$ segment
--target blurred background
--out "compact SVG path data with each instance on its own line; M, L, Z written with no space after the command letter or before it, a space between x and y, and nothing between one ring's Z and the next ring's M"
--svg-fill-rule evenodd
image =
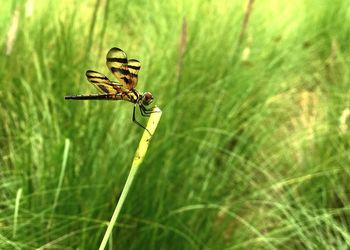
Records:
M85 71L89 69L98 71L115 80L104 63L109 48L118 47L142 63L137 90L153 92L156 103L164 112L144 162L135 179L107 249L350 249L350 155L349 151L350 97L350 6L348 0L261 0L193 0L145 1L109 0L67 1L14 0L2 2L0 12L1 55L0 69L0 249L97 249L99 245L125 182L142 130L132 122L132 104L125 102L84 101L64 101L64 95L97 93L95 89L85 78ZM137 115L144 124L147 120Z

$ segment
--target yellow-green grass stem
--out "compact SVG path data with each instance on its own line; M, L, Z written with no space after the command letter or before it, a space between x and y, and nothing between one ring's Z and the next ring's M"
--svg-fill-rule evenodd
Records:
M13 226L13 238L17 237L16 236L16 233L18 225L17 226L18 221L18 217L20 202L20 200L22 196L22 188L19 188L17 191L15 203L14 217Z
M122 207L126 198L138 169L142 162L146 154L151 138L154 133L156 129L162 114L161 110L157 107L155 107L152 112L147 123L146 129L143 134L140 141L137 149L135 153L131 168L125 184L111 219L109 222L108 226L102 241L100 245L99 250L104 250L119 215Z

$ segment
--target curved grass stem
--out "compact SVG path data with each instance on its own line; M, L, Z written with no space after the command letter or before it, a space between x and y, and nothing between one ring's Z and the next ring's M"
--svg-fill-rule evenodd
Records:
M113 214L111 220L110 220L106 231L102 241L100 245L99 250L104 250L120 212L126 197L129 191L137 171L145 156L149 145L150 140L155 131L161 117L162 111L157 107L155 107L152 112L147 123L146 129L143 134L140 141L137 149L135 153L131 168L125 184L123 190L116 206Z

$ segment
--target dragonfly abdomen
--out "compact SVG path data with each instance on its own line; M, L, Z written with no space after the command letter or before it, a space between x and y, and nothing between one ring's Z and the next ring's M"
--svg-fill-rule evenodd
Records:
M65 99L76 100L122 100L122 96L121 95L111 94L103 94L99 95L83 95L69 96L65 96Z

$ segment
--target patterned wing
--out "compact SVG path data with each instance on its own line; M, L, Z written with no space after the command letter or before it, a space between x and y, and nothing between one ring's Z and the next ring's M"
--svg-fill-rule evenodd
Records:
M137 84L138 80L138 73L141 67L141 65L139 61L135 59L130 59L128 62L128 70L129 68L131 82L132 88L135 88Z
M98 90L100 92L106 94L113 94L120 93L122 92L121 85L119 85L116 83L114 83L111 81L104 75L98 72L92 70L88 70L87 72L86 70L86 76L89 82L93 84Z
M125 52L118 48L114 47L115 48L111 48L107 54L106 58L106 62L107 66L114 75L117 78L124 88L128 89L132 89L132 81L129 70L127 56Z

